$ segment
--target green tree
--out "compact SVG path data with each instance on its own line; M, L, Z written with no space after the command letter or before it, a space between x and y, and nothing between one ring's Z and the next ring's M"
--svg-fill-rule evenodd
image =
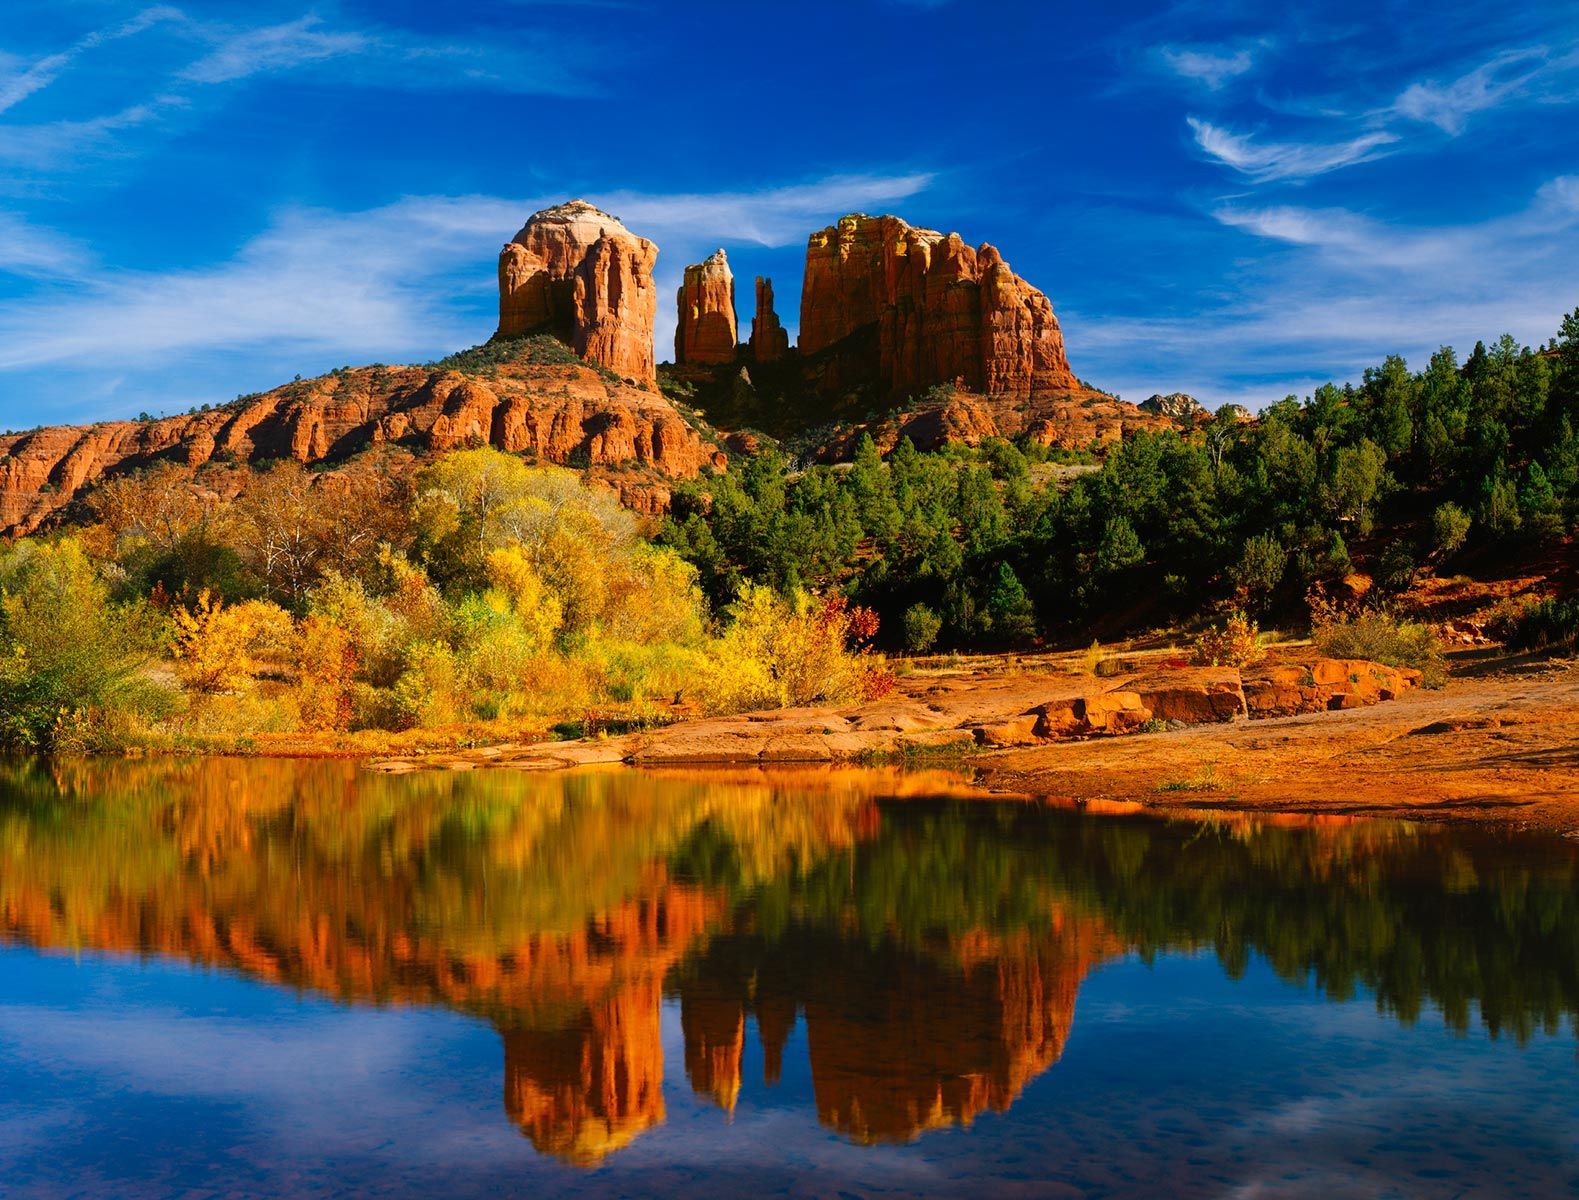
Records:
M1432 539L1436 552L1444 558L1450 557L1460 549L1467 538L1471 525L1471 518L1461 507L1449 501L1438 506L1432 517Z
M1035 634L1035 614L1032 602L1017 575L1007 563L999 563L988 596L987 611L994 639L1005 644L1019 644L1029 641Z
M914 653L924 653L933 647L941 631L942 621L938 614L924 604L917 603L906 610L903 619L905 643L907 649Z
M1340 448L1337 452L1327 493L1330 511L1339 518L1352 521L1363 535L1372 528L1374 506L1383 489L1386 473L1386 457L1381 447L1368 439L1362 439L1358 445Z
M1232 574L1235 584L1244 591L1254 606L1261 607L1282 581L1288 565L1288 552L1275 535L1266 533L1250 537L1245 542L1238 562L1233 569Z

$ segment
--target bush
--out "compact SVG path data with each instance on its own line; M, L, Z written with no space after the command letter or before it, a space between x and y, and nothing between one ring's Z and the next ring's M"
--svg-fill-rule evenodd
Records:
M1385 550L1377 566L1374 583L1384 591L1396 595L1407 591L1414 583L1419 568L1411 549L1403 541L1394 541Z
M892 676L864 648L878 628L876 618L869 610L851 607L843 596L836 594L819 600L798 592L786 598L761 585L744 585L730 612L731 622L720 640L708 689L708 707L715 711L851 703L879 696L892 687Z
M1231 576L1236 585L1254 601L1259 603L1272 593L1282 581L1287 568L1288 553L1275 535L1268 533L1251 537L1245 541L1239 561L1231 570Z
M1533 600L1497 613L1487 623L1488 630L1512 649L1534 651L1579 649L1579 596Z
M535 365L584 365L572 349L547 333L523 336L495 337L487 342L423 365L434 371L453 370L476 374L487 373L499 366L520 363Z
M108 732L168 710L172 696L142 675L161 639L158 619L143 604L113 604L108 588L80 541L68 537L52 544L23 541L0 557L0 747L94 749Z
M941 631L942 619L926 605L918 603L906 610L903 618L905 646L913 653L925 653L933 647Z
M1372 611L1350 617L1335 617L1318 624L1313 631L1313 640L1323 655L1334 658L1363 659L1391 666L1410 668L1421 671L1424 687L1440 687L1445 680L1446 670L1440 643L1431 629L1422 624L1400 620L1381 611Z
M192 608L177 607L172 615L175 632L171 648L179 677L188 688L207 693L233 692L245 688L260 674L271 669L277 673L294 654L294 627L289 613L271 602L254 600L226 607L204 588Z
M1257 625L1241 610L1235 610L1220 627L1215 624L1199 635L1193 649L1192 660L1196 665L1242 667L1258 660L1263 655L1258 642L1259 632Z

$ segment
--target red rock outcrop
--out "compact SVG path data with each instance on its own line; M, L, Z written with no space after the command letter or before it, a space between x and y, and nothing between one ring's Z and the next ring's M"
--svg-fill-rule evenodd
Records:
M240 465L288 457L306 463L343 458L369 446L398 446L423 455L484 443L554 463L583 465L621 492L622 499L644 512L663 508L666 498L651 479L622 473L649 467L670 478L694 478L704 465L723 465L722 453L699 436L657 392L609 380L590 367L572 363L533 363L529 352L518 361L494 365L487 377L451 370L411 367L367 367L298 382L205 412L148 421L54 427L0 437L0 536L25 536L105 478L171 460L195 470L217 460Z
M501 252L499 262L500 314L498 334L507 337L542 331L553 333L588 361L648 384L656 382L653 329L658 301L653 276L658 250L653 243L630 233L619 220L581 199L536 212Z
M835 392L876 379L894 397L918 393L932 385L957 382L967 390L995 397L1082 392L1068 364L1059 325L1047 297L1015 274L993 246L970 247L957 235L912 227L898 217L853 214L809 237L801 307L800 351L809 356L840 348L820 374L819 386ZM864 334L859 346L840 345Z
M1357 708L1395 699L1398 695L1420 685L1422 677L1418 670L1393 667L1364 660L1318 658L1309 662L1264 664L1245 670L1244 689L1250 715L1257 717L1273 717L1320 711Z
M724 249L720 248L701 263L686 266L684 280L677 297L678 315L675 337L675 362L680 365L713 365L731 363L735 360L738 335L733 278Z
M759 363L769 363L781 359L788 351L788 333L782 326L774 307L774 293L771 279L759 276L755 280L756 308L752 323L749 343L754 360Z

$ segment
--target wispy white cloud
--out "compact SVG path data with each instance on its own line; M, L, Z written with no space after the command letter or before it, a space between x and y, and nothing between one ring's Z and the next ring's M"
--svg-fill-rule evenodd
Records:
M493 41L424 37L388 27L334 27L314 13L287 22L255 27L193 26L194 36L208 45L207 53L178 72L181 80L209 85L235 83L258 76L305 70L332 62L336 65L336 81L342 84L374 83L409 90L456 88L491 90L520 94L586 94L594 85L579 42L556 41L553 46L524 44L519 38Z
M196 82L214 84L236 81L254 75L365 53L373 43L367 34L353 31L338 32L325 28L321 19L313 14L289 22L242 30L219 37L213 49L181 72L182 77Z
M1541 186L1526 209L1481 223L1418 228L1390 224L1344 209L1314 209L1291 206L1251 207L1224 204L1212 213L1219 222L1263 238L1316 250L1347 271L1362 272L1429 269L1460 272L1464 264L1475 264L1475 277L1494 277L1520 268L1515 263L1551 257L1552 242L1579 225L1579 176L1557 176Z
M137 154L149 138L131 136L141 126L153 132L167 127L162 119L184 110L197 121L207 110L200 100L205 89L239 84L251 79L335 65L331 81L338 86L374 85L409 90L479 89L518 94L586 95L598 87L583 42L535 47L519 37L492 41L425 37L391 27L335 27L314 13L274 25L235 26L194 19L175 6L162 5L145 9L123 23L90 33L69 47L31 62L0 53L0 114L41 90L72 68L86 52L160 26L176 31L176 46L189 61L171 63L169 46L137 73L162 80L160 89L149 97L111 111L31 123L0 123L0 195L30 194L68 174L75 176L107 159ZM201 49L198 58L190 58L193 43Z
M179 98L166 96L105 115L82 120L64 120L24 125L0 124L0 162L21 170L39 172L84 165L87 160L129 151L122 138L127 131L154 122L163 110L184 106ZM0 178L0 193L6 190L6 181Z
M1219 90L1232 80L1249 72L1255 64L1249 48L1236 49L1165 45L1158 48L1157 53L1167 68L1180 77L1200 82L1212 90Z
M1498 107L1510 99L1520 96L1544 70L1550 54L1543 46L1500 53L1485 63L1449 82L1425 81L1413 83L1398 96L1392 108L1399 115L1436 126L1447 134L1457 135L1463 132L1471 115Z
M33 224L14 214L0 212L0 272L30 278L54 280L74 280L83 278L92 260L92 252L75 239Z
M659 195L620 191L601 194L600 202L635 228L653 230L655 235L767 246L784 246L805 237L812 229L810 222L821 221L870 206L894 202L922 192L933 182L934 174L920 172L896 175L836 175L812 182L743 192Z
M67 49L43 56L24 67L18 58L11 56L0 62L0 114L13 107L35 93L47 87L81 55L106 43L133 36L162 23L184 21L184 14L169 5L146 8L125 22L90 33Z
M1380 157L1401 139L1387 130L1373 130L1339 142L1259 142L1249 135L1234 132L1191 115L1187 120L1199 148L1210 157L1254 181L1263 182L1309 178Z

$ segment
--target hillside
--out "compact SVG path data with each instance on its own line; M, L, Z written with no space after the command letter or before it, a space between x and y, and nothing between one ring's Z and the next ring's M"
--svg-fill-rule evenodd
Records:
M335 467L370 449L403 450L392 461L412 461L456 448L488 444L544 462L577 466L618 491L623 502L638 511L655 512L667 505L669 480L695 477L705 465L723 465L723 456L663 396L577 359L552 338L501 341L429 366L365 366L300 380L205 411L150 420L49 427L0 437L0 536L25 536L67 511L102 481L170 462L185 467L221 493L237 491L246 477L235 469L283 459Z

